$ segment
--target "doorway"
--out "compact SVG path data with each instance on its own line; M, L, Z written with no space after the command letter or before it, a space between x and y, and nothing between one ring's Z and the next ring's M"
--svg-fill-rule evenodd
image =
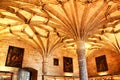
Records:
M18 80L37 80L37 70L36 70L32 68L23 68L19 70L18 76Z

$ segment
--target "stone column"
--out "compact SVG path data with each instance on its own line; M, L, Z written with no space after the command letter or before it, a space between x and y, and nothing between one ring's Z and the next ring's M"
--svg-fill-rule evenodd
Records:
M47 75L47 60L48 59L44 58L42 64L42 80L44 80L44 76Z
M81 40L80 40L76 42L77 46L77 50L76 50L78 57L79 70L79 74L80 80L88 80L88 76L86 64L85 50L85 42Z

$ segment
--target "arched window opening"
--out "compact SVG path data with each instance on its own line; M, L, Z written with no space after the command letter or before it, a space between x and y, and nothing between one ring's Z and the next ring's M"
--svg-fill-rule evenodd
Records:
M37 70L34 70L36 69L25 67L27 68L23 68L19 70L18 76L18 80L37 80Z
M31 72L23 69L22 68L19 72L18 80L33 80L31 79L32 73Z

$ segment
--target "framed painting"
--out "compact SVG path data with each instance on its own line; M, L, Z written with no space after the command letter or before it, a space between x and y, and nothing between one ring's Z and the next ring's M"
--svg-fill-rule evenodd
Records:
M13 73L11 72L4 71L0 71L0 80L12 80Z
M63 57L63 63L64 67L63 65L64 72L73 72L73 61L71 57Z
M59 64L59 60L56 58L52 59L55 60L53 62L55 63L52 63L56 66L60 65Z
M108 71L108 67L106 59L106 56L104 55L94 58L96 59L97 72L101 72Z
M21 68L22 66L23 57L24 53L24 48L15 47L13 46L9 46L8 52L6 60L5 66L16 67L17 67Z

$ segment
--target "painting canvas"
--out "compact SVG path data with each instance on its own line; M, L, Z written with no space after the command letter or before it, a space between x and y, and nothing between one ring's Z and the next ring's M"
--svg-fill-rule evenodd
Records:
M63 65L64 69L64 72L73 72L73 63L72 58L68 57L63 57L63 63L64 67Z
M54 58L54 65L57 66L59 65L59 60L56 58Z
M13 46L9 46L7 57L5 66L6 65L7 66L13 67L17 67L21 68L22 66L23 56L24 52L24 48L15 47Z
M108 67L106 59L106 56L105 55L101 55L103 56L96 57L96 61L97 71L98 72L108 71Z

